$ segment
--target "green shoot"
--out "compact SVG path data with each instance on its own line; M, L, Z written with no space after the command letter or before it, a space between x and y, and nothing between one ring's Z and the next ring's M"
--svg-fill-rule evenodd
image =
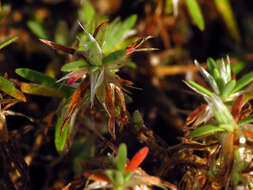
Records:
M16 37L12 37L3 42L0 43L0 50L5 47L12 43L18 39L18 36L14 36Z
M201 31L203 31L205 27L205 24L203 16L201 10L197 1L198 0L186 0L186 4L193 21Z

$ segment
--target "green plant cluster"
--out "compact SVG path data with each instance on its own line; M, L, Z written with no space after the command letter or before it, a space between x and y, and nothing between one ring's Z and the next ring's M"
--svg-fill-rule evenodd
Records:
M221 147L221 153L218 159L216 157L214 163L210 170L212 174L211 176L220 176L222 172L226 173L228 169L226 165L230 163L232 166L231 172L232 184L237 185L240 183L247 184L247 185L251 183L243 177L243 170L249 165L253 158L247 159L245 158L251 155L252 148L245 144L245 139L252 140L252 135L248 135L252 133L252 125L245 126L246 123L252 122L252 115L240 115L244 105L248 102L250 98L245 98L247 92L245 89L249 83L253 81L253 72L244 75L239 80L233 79L230 62L229 57L227 57L227 61L221 60L214 61L211 57L207 61L207 71L195 60L195 64L198 68L201 74L210 86L211 90L198 84L193 81L186 81L186 84L205 99L208 105L192 122L195 129L189 133L189 137L205 141L206 144L216 139ZM235 147L239 140L239 148L238 151ZM250 152L246 153L245 154L244 149L245 149ZM225 188L228 188L228 183Z

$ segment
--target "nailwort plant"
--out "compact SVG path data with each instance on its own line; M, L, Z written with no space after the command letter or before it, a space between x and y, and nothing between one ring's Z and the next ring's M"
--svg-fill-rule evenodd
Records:
M229 57L227 57L227 64L223 59L216 61L210 58L207 61L207 71L195 60L195 64L198 68L201 74L206 80L211 88L210 90L192 81L186 81L185 83L192 89L203 97L207 103L207 105L201 106L197 109L187 118L187 125L193 124L193 131L190 132L189 137L192 138L198 139L208 144L208 142L216 139L221 146L219 158L214 160L214 163L211 167L213 176L218 176L222 173L224 174L225 188L227 189L230 184L236 185L240 183L248 184L251 183L242 176L241 170L246 168L253 159L248 157L252 152L252 147L245 145L245 139L252 140L252 125L250 129L248 124L247 129L244 124L252 122L252 117L250 114L251 110L248 110L248 112L242 111L243 106L251 99L251 96L247 96L248 92L244 89L249 83L253 81L253 71L245 75L238 80L233 79L231 69ZM239 142L239 146L244 148L239 148L239 153L235 148ZM237 166L239 162L242 167L239 171Z
M24 68L17 69L16 73L28 80L35 83L22 83L21 88L25 93L50 96L54 96L62 98L61 109L58 115L58 120L56 125L55 142L57 150L60 151L71 148L66 142L75 123L76 116L79 110L95 107L95 102L100 103L103 107L108 116L108 130L114 140L116 139L115 130L115 123L116 119L122 126L127 120L125 96L123 85L131 86L132 82L123 79L116 74L120 68L126 65L134 65L128 58L130 54L136 51L145 51L154 49L137 49L142 43L151 37L141 38L134 38L126 40L129 35L133 33L131 29L135 23L137 18L134 14L122 22L118 18L111 22L105 21L95 26L91 23L85 27L79 22L79 25L82 31L77 37L78 43L77 48L68 47L45 39L39 39L44 43L53 48L64 52L73 56L73 61L62 66L61 70L68 73L58 80L33 70Z

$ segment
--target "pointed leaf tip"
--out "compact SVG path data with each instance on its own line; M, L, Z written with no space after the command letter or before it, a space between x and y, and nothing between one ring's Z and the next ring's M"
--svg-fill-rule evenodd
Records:
M202 136L206 136L216 133L220 132L224 132L225 130L225 129L218 126L210 125L206 125L195 129L195 130L191 132L189 137L192 138L200 137Z
M23 93L19 90L9 81L3 77L0 76L0 90L13 97L17 99L18 100L25 102L26 102L26 98Z
M12 37L3 42L0 43L0 50L5 47L7 46L18 39L18 36L13 36L15 37Z
M47 45L52 48L54 48L54 49L63 51L64 53L73 54L76 52L76 49L69 47L59 44L56 43L48 40L43 39L39 39L41 42Z
M203 31L205 27L205 22L203 17L202 12L198 3L197 0L186 0L186 4L190 14L193 21L201 31Z
M119 148L118 152L117 161L116 160L117 167L120 171L124 172L126 164L127 158L127 146L123 143L122 143Z
M137 168L143 161L146 157L149 151L149 148L146 146L145 146L136 153L127 165L126 170L125 168L125 173L131 172Z

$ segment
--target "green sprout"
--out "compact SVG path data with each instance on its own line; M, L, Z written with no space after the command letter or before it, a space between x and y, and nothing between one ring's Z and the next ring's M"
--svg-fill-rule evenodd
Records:
M216 61L211 58L208 58L207 63L207 71L195 60L195 64L198 68L201 74L206 80L210 86L212 90L207 89L198 84L193 81L186 81L186 84L195 91L204 97L208 104L207 108L205 108L206 111L200 115L198 119L196 120L195 125L199 125L201 123L209 121L212 117L216 117L217 123L215 124L209 124L198 128L192 132L191 137L195 137L203 135L212 134L217 132L226 131L233 131L239 127L234 120L229 110L226 105L237 98L242 94L245 93L243 89L251 82L253 81L253 72L248 73L238 80L233 80L232 77L229 57L227 57L227 64L223 59Z
M174 189L176 188L167 182L165 182L158 178L153 176L150 176L139 167L139 166L147 156L149 150L148 147L144 147L137 152L129 162L127 162L127 148L125 144L120 144L116 158L113 159L114 167L110 169L107 169L99 173L95 172L84 172L84 174L88 179L94 181L87 185L85 189L86 190L108 188L116 190L124 190L142 188L147 188L150 186L156 186L165 189L169 188Z
M13 36L15 37L12 37L2 42L0 42L0 50L5 47L12 43L18 39L18 36Z
M253 80L253 71L245 75L238 80L233 80L232 77L229 58L227 56L227 64L225 64L224 60L216 61L210 58L207 61L207 70L200 66L196 60L195 63L203 77L205 78L212 90L210 90L192 81L187 81L186 84L196 92L203 96L207 103L207 106L201 106L192 113L188 118L189 124L195 120L193 125L197 127L188 136L192 138L202 138L213 135L213 139L217 139L221 148L219 158L214 161L214 165L210 168L216 168L212 175L215 176L224 173L228 173L232 171L231 178L230 180L226 175L224 178L225 182L224 183L227 190L229 184L236 186L243 184L248 184L248 182L242 174L243 170L247 167L249 162L252 161L252 149L246 145L246 139L251 140L253 136L252 127L253 116L248 114L244 114L242 110L243 107L251 97L245 98L248 92L243 89ZM239 140L239 151L235 149L236 140Z
M0 90L1 90L5 93L11 96L17 100L21 101L26 102L26 99L23 93L15 87L15 85L6 78L8 77L4 77L0 76ZM0 50L5 47L9 45L18 39L17 35L2 42L0 42Z
M239 91L250 82L253 80L253 78L247 81L242 83L241 81L245 81L244 77L238 81L232 80L231 74L230 63L228 56L227 59L227 64L225 64L224 60L219 61L215 61L210 58L207 61L207 70L200 66L196 60L195 64L198 68L203 76L209 84L212 90L211 91L192 81L186 81L186 84L195 91L203 96L206 101L207 101L208 105L205 109L206 110L198 119L195 124L205 123L209 121L212 117L216 118L217 123L211 123L200 127L196 129L192 132L190 136L193 137L205 136L214 133L227 131L229 132L233 131L237 129L237 125L234 119L229 110L225 104L228 101L232 100L243 92ZM253 76L253 72L251 75Z
M187 81L188 86L189 86L203 95L208 96L210 97L212 93L213 93L220 97L225 102L227 102L233 100L241 94L243 93L243 88L247 86L249 83L253 81L253 72L248 73L238 80L237 81L232 79L231 72L230 61L228 56L227 59L227 63L223 60L224 59L216 61L211 58L208 58L207 63L207 70L200 66L200 65L195 59L195 64L198 68L199 69L201 74L206 80L209 84L212 89L213 92L211 92L207 89L203 87L202 87L193 81Z

